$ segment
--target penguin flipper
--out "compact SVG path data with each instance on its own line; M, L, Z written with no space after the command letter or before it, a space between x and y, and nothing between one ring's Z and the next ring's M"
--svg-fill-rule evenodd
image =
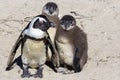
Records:
M50 49L52 53L52 58L51 56L52 59L51 60L53 64L55 67L59 67L60 63L59 62L59 58L58 53L53 43L52 42L51 37L50 39L49 33L47 39L47 44Z
M14 64L12 63L17 50L22 42L22 35L20 35L15 44L11 50L10 54L8 58L6 70L10 70L12 65Z
M10 70L12 65L14 64L12 63L17 50L19 47L21 43L22 45L22 39L24 38L24 34L23 34L25 30L29 28L30 22L27 26L27 27L24 28L20 35L15 43L15 44L11 50L10 54L8 58L6 70Z

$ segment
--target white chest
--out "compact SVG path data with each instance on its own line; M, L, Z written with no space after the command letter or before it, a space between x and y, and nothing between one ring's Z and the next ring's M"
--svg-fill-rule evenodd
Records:
M35 41L28 39L25 43L23 49L22 59L26 62L25 63L27 62L31 67L35 67L39 64L40 65L44 64L46 60L46 48L44 47L46 47L44 43L42 42L44 41Z
M70 40L68 40L70 39L65 36L59 36L57 39L57 41L61 42L59 43L68 44L69 45Z
M24 47L25 49L26 47L26 49L30 55L36 55L36 54L40 55L45 54L46 49L44 48L46 47L43 41L34 41L29 39L25 42Z
M63 62L69 65L72 65L73 64L74 52L74 47L69 43L62 43L58 41L56 41L56 43L58 47L58 52L60 56L60 58L62 61Z

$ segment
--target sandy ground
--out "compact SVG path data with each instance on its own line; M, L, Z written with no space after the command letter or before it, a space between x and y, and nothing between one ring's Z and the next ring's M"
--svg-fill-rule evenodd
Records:
M21 68L20 67L16 65L13 69L9 71L5 71L5 69L7 61L8 56L13 45L21 31L26 26L28 22L24 22L24 18L32 16L35 16L41 13L41 8L42 10L43 5L49 1L53 1L57 3L59 7L61 17L62 16L66 14L70 14L76 17L77 22L78 26L82 27L83 30L87 33L89 50L88 51L89 58L87 63L84 68L80 73L69 74L65 75L58 73L56 73L49 68L49 67L45 66L43 74L44 74L44 78L40 79L43 80L93 80L120 80L120 0L0 0L0 80L37 80L32 77L28 79L22 79L20 76L22 72ZM73 11L77 13L79 15L74 15L69 12ZM20 50L18 50L17 54L20 55Z

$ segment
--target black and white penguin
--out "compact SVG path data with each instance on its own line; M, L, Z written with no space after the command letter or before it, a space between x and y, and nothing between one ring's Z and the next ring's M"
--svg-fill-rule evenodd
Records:
M39 16L34 17L30 23L28 25L21 33L18 39L13 47L9 56L6 70L9 70L12 65L13 60L17 50L20 45L21 45L21 57L23 65L23 74L20 76L25 77L29 77L32 75L29 72L28 68L30 67L33 68L37 68L37 71L35 75L34 76L34 77L38 77L42 78L43 77L42 70L43 72L43 67L45 63L47 58L46 54L47 50L47 47L51 47L50 48L52 52L52 54L56 54L57 51L56 50L51 40L47 31L52 25L52 24L46 16L42 15L37 15Z

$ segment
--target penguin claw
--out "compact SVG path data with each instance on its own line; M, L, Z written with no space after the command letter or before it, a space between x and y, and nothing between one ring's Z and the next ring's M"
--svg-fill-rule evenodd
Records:
M42 73L40 76L40 74L36 74L32 76L34 76L34 78L43 78L43 77Z
M73 71L71 71L66 68L58 67L60 68L56 68L56 70L58 73L67 74L71 74L75 72Z
M55 68L58 73L62 73L68 70L66 68L58 67L60 68Z
M12 68L8 67L5 67L7 68L4 70L8 71Z
M64 71L63 74L73 74L74 72L75 71L66 70L68 71Z
M30 78L32 75L29 73L25 74L22 74L21 77L23 78L27 77L25 78Z

